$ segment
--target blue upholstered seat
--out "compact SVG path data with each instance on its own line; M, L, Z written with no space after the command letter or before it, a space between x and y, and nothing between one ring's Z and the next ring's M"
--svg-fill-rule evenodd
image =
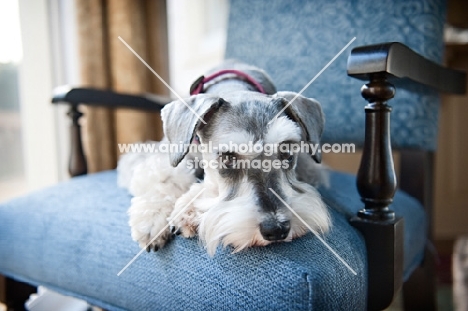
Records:
M359 273L354 275L343 265L311 234L288 243L278 243L267 247L253 248L233 255L230 249L220 249L211 259L197 240L178 237L165 248L155 253L144 253L118 277L117 273L140 251L137 244L131 240L126 211L132 198L125 190L117 187L115 170L73 179L55 186L0 205L0 273L33 284L41 284L60 292L78 297L111 310L129 309L134 310L308 310L360 310L366 306L366 253L362 236L348 224L348 217L354 214L361 204L354 186L354 176L333 172L330 189L320 189L323 197L332 210L333 230L323 238ZM397 193L393 206L399 215L406 219L404 272L406 278L421 259L426 230L425 217L421 206L413 199L402 193Z

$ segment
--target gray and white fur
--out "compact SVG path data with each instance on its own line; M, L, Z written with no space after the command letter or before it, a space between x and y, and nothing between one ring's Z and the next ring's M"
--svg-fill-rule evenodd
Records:
M212 256L219 245L232 246L235 252L254 246L261 246L280 241L290 241L307 233L308 229L275 195L270 189L274 190L312 229L319 233L326 233L331 225L328 211L315 187L321 183L327 184L327 172L320 164L320 153L308 154L290 151L270 154L253 152L235 153L230 150L213 150L196 154L190 153L188 148L168 153L156 153L144 155L129 154L122 156L118 166L120 185L128 188L133 197L129 211L132 238L142 247L149 245L148 249L157 250L162 247L178 233L187 238L197 235ZM165 106L161 113L165 137L159 144L191 144L196 136L202 145L211 141L213 146L232 143L242 144L276 144L308 142L319 146L324 124L324 117L319 103L313 99L298 96L276 120L270 122L297 94L290 92L278 92L265 72L255 67L236 62L230 61L215 69L238 69L250 75L263 86L266 94L259 93L251 84L237 77L225 75L205 86L205 93L188 97L185 101L206 123L202 122L182 101L176 100ZM266 171L259 168L237 168L234 159L253 160L280 160L289 162L288 167ZM227 164L227 167L205 167L203 180L199 180L200 174L191 165L195 158ZM170 222L171 226L159 233ZM174 217L184 209L180 216Z

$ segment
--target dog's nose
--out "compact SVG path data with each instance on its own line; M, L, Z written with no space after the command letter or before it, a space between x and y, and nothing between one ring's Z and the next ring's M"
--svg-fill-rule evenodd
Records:
M288 221L283 222L279 222L272 220L267 220L269 221L265 221L260 224L260 232L264 239L270 241L276 241L283 240L288 236L290 229L290 222Z

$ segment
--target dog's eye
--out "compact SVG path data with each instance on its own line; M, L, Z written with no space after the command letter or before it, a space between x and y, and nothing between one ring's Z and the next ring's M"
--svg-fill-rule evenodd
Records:
M279 159L282 161L287 160L290 164L293 161L294 157L293 153L291 152L280 152L279 155Z
M236 159L235 154L227 153L229 154L224 154L221 156L221 160L224 165L228 168L233 168L235 164Z

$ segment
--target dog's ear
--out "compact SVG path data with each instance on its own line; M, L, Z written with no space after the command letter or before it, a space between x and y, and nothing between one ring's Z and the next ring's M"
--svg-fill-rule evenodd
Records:
M306 141L311 144L317 146L317 152L313 155L313 148L309 149L312 157L317 163L321 163L321 149L320 140L323 130L325 121L321 105L314 99L304 97L293 92L278 92L273 96L286 99L285 105L288 105L285 110L285 114L300 125L305 136Z
M161 111L161 116L163 123L163 127L164 133L170 144L177 144L179 147L174 150L169 147L171 165L175 167L181 162L189 150L189 145L195 137L196 130L204 126L225 101L216 96L205 94L200 94L192 96L184 101L180 100L173 101L165 106Z

